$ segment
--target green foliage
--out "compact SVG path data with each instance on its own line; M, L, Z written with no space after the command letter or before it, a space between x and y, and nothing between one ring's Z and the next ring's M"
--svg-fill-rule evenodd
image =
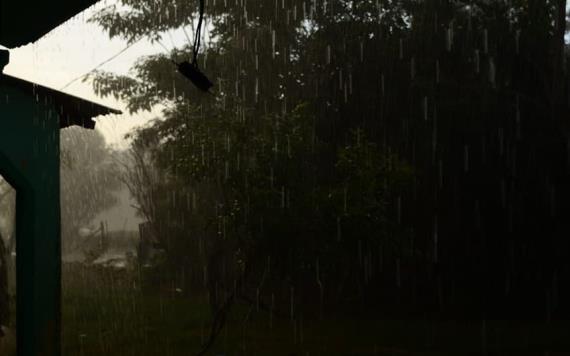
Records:
M435 281L438 263L461 266L462 260L485 254L480 214L493 222L496 214L512 214L496 203L494 188L512 181L518 199L525 200L524 186L543 192L528 182L537 181L529 169L523 179L515 175L514 152L528 154L515 167L534 158L531 147L549 147L537 126L562 143L556 124L567 110L564 85L564 1L517 0L513 1L359 1L310 2L296 0L284 2L262 1L253 5L244 2L210 1L206 10L214 40L200 55L199 65L215 82L216 95L201 95L177 72L173 63L190 57L190 45L160 55L142 58L127 77L97 72L93 82L100 95L113 95L127 101L131 111L146 110L158 103L164 107L163 118L134 134L132 184L143 214L151 221L166 250L174 274L194 274L196 281L204 279L215 307L244 273L249 294L260 288L265 295L296 286L309 295L305 298L341 301L343 297L379 304L379 298L416 299L419 279L427 292L426 306L441 297L440 280ZM109 9L92 19L114 36L132 40L144 35L154 41L169 31L191 27L195 9L174 1L123 2L130 10ZM513 231L488 228L487 234L502 242ZM466 278L450 266L446 276L451 286ZM544 153L544 168L562 176L551 157ZM160 17L152 11L164 4ZM400 289L405 277L408 290ZM484 201L488 211L479 212Z

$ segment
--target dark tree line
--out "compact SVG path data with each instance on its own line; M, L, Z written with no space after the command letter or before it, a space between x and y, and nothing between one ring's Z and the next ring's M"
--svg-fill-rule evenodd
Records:
M202 95L171 64L190 58L192 44L158 55L141 58L128 78L100 72L94 76L94 86L101 95L114 95L126 101L133 112L164 103L163 118L134 134L133 152L136 164L130 174L141 212L151 223L169 256L163 270L177 282L208 290L214 315L236 297L291 316L349 311L382 315L469 318L563 318L568 316L569 245L568 240L569 164L567 127L569 102L567 53L565 43L566 1L543 0L305 1L209 0L206 5L208 28L215 40L199 54L199 65L215 82L216 96ZM162 35L184 26L190 33L197 8L186 1L122 1L130 10L105 9L92 18L113 36L135 40L143 35L159 42Z

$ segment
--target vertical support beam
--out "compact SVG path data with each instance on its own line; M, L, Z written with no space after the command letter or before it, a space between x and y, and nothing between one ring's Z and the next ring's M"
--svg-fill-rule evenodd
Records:
M61 351L60 336L61 279L59 177L59 119L52 109L37 102L34 98L19 91L3 86L0 79L0 159L2 173L17 191L16 211L17 261L17 348L18 356L59 356Z
M59 171L56 163L50 160L35 167L38 175L32 182L32 190L17 193L17 318L18 356L56 356L60 355L60 325L61 321L60 310L61 298L60 233L59 184Z

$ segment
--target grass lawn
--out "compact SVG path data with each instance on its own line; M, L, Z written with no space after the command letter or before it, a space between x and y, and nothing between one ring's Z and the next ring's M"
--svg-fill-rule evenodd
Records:
M272 323L268 313L247 305L236 305L228 322L211 351L210 355L419 355L570 355L570 333L567 324L513 323L502 321L488 322L485 334L480 323L471 323L383 320L362 320L346 319L304 320L274 319ZM163 356L194 355L208 336L209 308L205 296L186 297L142 296L130 273L123 271L116 272L65 266L63 277L63 346L64 356L102 355Z

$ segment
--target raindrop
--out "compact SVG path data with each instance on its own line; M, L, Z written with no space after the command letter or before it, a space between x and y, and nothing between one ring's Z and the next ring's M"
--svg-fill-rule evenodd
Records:
M545 291L545 302L546 318L547 322L550 322L551 320L552 302L551 291L547 288Z
M278 158L279 150L278 142L278 139L279 138L275 137L274 147L273 149L275 156L275 160L279 159Z
M453 34L453 28L450 24L450 26L446 31L446 49L449 53L452 49L454 32Z
M520 98L518 94L516 96L516 134L517 140L520 140L522 138L521 127L520 107Z
M481 353L483 356L487 355L487 333L486 320L483 319L481 323Z
M433 238L433 255L434 263L437 263L438 261L438 223L437 214L434 218Z
M479 229L481 222L480 207L479 200L475 200L475 205L474 212L475 210L474 216L475 224Z
M464 145L464 171L467 172L468 172L469 168L469 149L468 145Z
M396 201L397 211L397 220L398 224L401 224L401 196L398 196Z
M259 91L259 80L257 76L255 79L255 103L259 102L258 101Z
M570 136L567 140L567 163L569 167L570 165Z
M275 296L273 292L271 295L270 318L270 327L272 330L273 326L273 317L275 306Z
M549 194L550 210L551 216L553 217L555 216L556 208L556 189L554 185L552 185L549 190Z
M503 128L499 128L498 131L499 149L500 156L503 156L504 150L504 141Z
M439 185L440 189L443 185L443 164L442 159L439 159L438 167Z
M347 214L348 204L348 187L345 185L343 192L343 210L345 215Z
M260 298L260 291L259 287L257 288L256 289L256 312L260 313L259 312Z
M557 272L558 271L554 270L552 276L552 304L553 308L556 308L558 304L558 283Z
M297 344L297 321L292 321L293 331L293 343L296 344Z
M283 185L281 188L281 208L284 209L285 207L285 188Z
M472 6L468 5L468 24L467 28L470 33L472 29Z
M487 54L488 52L488 31L489 30L485 29L483 31L483 53Z
M485 164L486 162L486 140L485 136L482 136L481 141L482 160L482 163Z
M435 162L435 160L437 149L437 129L436 122L434 119L434 124L432 132L432 162Z
M302 313L299 318L299 333L300 343L302 344L304 341L303 321Z
M401 286L401 262L399 256L396 260L396 285L399 289Z
M383 268L384 257L383 252L383 245L381 244L379 244L378 249L378 267L380 272L382 272Z
M290 288L290 318L291 322L294 322L294 288L292 285Z
M341 220L340 216L337 216L336 220L337 232L337 241L340 242L342 237L341 234L342 233L341 226Z
M495 82L496 70L494 61L492 57L490 58L489 59L489 80L492 86L495 87Z
M439 60L436 60L435 65L435 70L436 76L435 74L436 80L436 84L439 84L440 80L440 67Z
M506 207L506 188L504 179L502 179L500 185L500 189L501 205L503 209Z
M275 56L276 38L276 35L275 30L272 30L272 57L274 60Z

